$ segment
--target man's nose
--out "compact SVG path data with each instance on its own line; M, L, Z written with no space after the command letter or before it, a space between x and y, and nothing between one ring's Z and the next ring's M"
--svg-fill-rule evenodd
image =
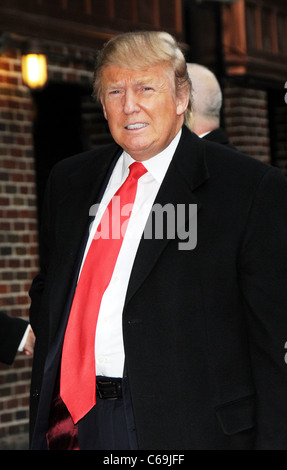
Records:
M136 92L132 90L126 90L126 92L123 99L124 100L123 105L123 109L125 114L131 114L135 112L138 112L140 109L138 101L138 97Z

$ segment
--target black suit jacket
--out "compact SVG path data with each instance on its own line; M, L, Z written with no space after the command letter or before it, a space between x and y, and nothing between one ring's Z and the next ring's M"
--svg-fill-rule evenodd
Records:
M222 128L218 128L216 129L215 129L204 136L204 139L218 143L226 145L231 146L228 137Z
M20 318L14 318L10 317L3 312L0 312L0 361L10 366L13 362L17 353L18 348L26 329L28 325L28 322Z
M197 204L197 246L191 250L179 250L179 238L142 239L135 260L128 288L123 315L123 332L126 360L139 448L144 449L281 449L287 448L287 381L285 357L287 296L287 182L280 171L230 149L198 138L184 127L181 139L155 202L162 205ZM32 434L35 421L44 430L49 400L41 399L41 386L45 360L58 335L62 317L67 314L72 296L72 288L89 220L89 209L103 191L112 165L119 154L119 148L113 145L104 149L94 150L60 163L52 172L47 191L42 234L42 269L31 288L31 323L36 336L31 393L31 418ZM51 386L48 372L55 369L55 360L46 365L45 393ZM187 209L185 224L189 226ZM40 408L36 421L40 394Z

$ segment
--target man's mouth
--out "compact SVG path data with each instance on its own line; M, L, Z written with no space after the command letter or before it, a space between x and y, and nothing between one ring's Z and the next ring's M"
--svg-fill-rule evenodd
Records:
M133 130L140 129L147 127L149 125L146 123L134 123L136 124L132 124L125 126L125 129L129 130Z

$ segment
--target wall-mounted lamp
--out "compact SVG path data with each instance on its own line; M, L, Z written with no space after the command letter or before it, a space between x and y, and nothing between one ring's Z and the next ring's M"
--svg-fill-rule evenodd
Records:
M43 47L38 40L33 38L28 41L21 43L20 47L21 49L22 77L24 83L29 87L33 89L42 88L46 83L48 78L47 67L47 59ZM10 47L14 47L14 40L18 48L20 43L16 41L17 36L1 31L0 32L0 54L5 52Z
M33 89L40 88L44 86L47 80L47 60L45 54L30 53L22 56L22 78L24 83L28 86Z
M43 52L43 49L41 49L36 41L31 41L26 47L22 54L22 78L24 83L32 89L41 88L44 86L47 81L47 60L46 56Z

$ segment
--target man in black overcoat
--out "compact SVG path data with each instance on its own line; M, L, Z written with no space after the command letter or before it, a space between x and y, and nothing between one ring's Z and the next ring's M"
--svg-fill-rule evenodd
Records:
M46 193L41 242L41 271L31 286L31 324L37 336L31 390L31 449L48 449L52 440L58 448L107 449L207 450L212 449L287 449L287 366L284 359L287 334L287 181L279 170L220 145L199 138L184 125L190 116L190 83L184 58L174 39L165 32L126 33L112 39L99 54L94 86L115 141L112 145L69 158L56 166L51 174ZM140 161L148 171L138 181L138 190L126 235L146 218L144 223L150 228L151 220L162 215L158 208L166 209L167 219L175 214L173 234L170 225L161 232L153 229L124 241L112 279L101 305L92 353L95 357L95 378L98 385L96 403L79 422L73 422L57 388L61 371L61 351L75 290L100 212L128 172L128 163ZM82 402L81 390L74 390L74 395ZM72 357L70 365L64 372L74 369ZM83 306L81 322L85 322L85 310ZM82 348L75 348L78 355Z

